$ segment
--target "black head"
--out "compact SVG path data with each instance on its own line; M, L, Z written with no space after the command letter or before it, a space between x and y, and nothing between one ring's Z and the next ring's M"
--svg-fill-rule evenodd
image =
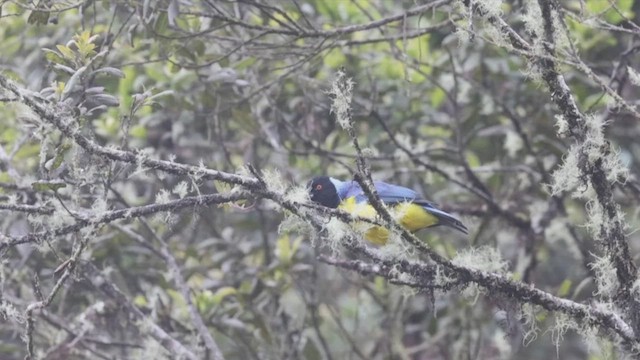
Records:
M309 184L310 190L310 194L311 200L317 203L326 207L333 208L337 208L340 202L340 198L338 194L337 190L335 186L328 176L320 176L312 179Z

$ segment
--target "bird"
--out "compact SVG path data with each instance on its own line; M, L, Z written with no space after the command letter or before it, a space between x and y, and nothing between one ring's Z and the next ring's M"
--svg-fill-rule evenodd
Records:
M380 199L390 208L392 215L399 224L411 232L415 232L428 228L441 225L453 228L467 235L469 231L462 222L450 214L437 208L436 204L425 199L412 189L380 181L374 181L373 184ZM328 176L316 176L308 184L310 199L314 202L325 207L343 210L355 216L371 219L375 218L377 213L373 206L369 203L366 195L358 182L354 180L350 181L344 181ZM376 245L386 245L389 236L387 228L376 225L365 228L365 238L370 242Z

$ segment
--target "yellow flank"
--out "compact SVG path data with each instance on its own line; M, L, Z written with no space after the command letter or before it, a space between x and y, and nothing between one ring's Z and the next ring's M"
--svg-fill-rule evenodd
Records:
M433 226L438 223L438 219L433 215L428 212L421 206L409 202L405 202L392 207L390 211L395 220L409 231L415 232L425 228ZM372 219L375 219L377 213L373 207L367 203L356 203L355 197L351 197L346 199L340 204L339 209L343 210L355 216ZM364 233L367 240L376 245L385 245L388 239L388 230L380 226L373 226L367 223L359 222L354 225L355 230Z

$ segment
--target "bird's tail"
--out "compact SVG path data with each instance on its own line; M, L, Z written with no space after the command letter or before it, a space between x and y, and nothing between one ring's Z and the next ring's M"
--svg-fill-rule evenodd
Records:
M455 229L465 234L468 234L468 230L464 224L459 220L451 215L441 210L437 209L433 207L424 207L427 211L438 218L438 225L442 225L450 227Z

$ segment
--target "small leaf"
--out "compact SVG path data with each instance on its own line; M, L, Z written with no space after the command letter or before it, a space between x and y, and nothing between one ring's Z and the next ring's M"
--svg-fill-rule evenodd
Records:
M60 64L65 62L63 55L53 50L49 49L43 48L43 52L45 52L45 58L49 61L56 64Z
M560 286L557 293L559 297L565 297L569 294L570 288L571 290L572 281L568 279L565 279Z
M109 94L106 94L102 93L104 94L99 94L90 96L89 99L97 103L98 104L104 105L112 107L117 107L120 103L118 99L114 96Z
M144 125L137 124L139 125L132 126L129 132L131 136L135 138L142 139L146 138L147 134L147 131Z
M281 263L287 265L291 264L291 261L295 255L302 241L302 237L297 237L292 243L288 235L284 235L278 239L276 245L276 253Z
M104 93L104 90L105 88L101 86L95 86L97 87L92 87L85 90L85 94L90 95L100 94Z
M148 305L148 302L145 296L141 295L137 295L133 300L133 302L136 306L140 307L144 307Z
M60 52L63 56L65 58L72 60L75 58L75 54L74 53L68 46L62 45L56 45L56 47Z
M290 262L291 252L289 237L288 235L284 235L277 240L276 247L276 253L280 262L287 264Z
M156 33L161 34L165 33L168 27L168 18L167 13L160 13L157 18L154 25L154 29Z
M75 87L81 80L81 78L86 71L88 67L84 66L80 68L70 77L70 78L65 86L64 90L62 93L62 97L63 99L67 97L67 96Z
M55 92L57 95L61 95L64 90L66 86L65 82L59 81L61 82L57 82L55 88Z
M46 87L40 91L40 95L46 98L47 98L50 96L55 94L55 88L53 87Z
M467 152L465 155L468 164L470 168L474 168L480 166L481 164L479 157L475 154L471 152Z
M49 17L49 12L45 11L43 11L33 10L26 21L30 24L41 25L46 25L48 21Z
M166 90L151 96L146 100L151 101L155 99L160 97L169 95L173 95L174 91L172 90Z
M172 74L174 74L181 70L181 68L177 63L173 62L171 62L170 67L170 69L169 69Z
M235 288L227 286L228 287L223 287L217 290L214 295L213 294L212 300L215 305L220 305L223 300L227 297L233 295L234 295L238 292Z
M124 72L119 69L111 67L105 67L96 70L92 72L92 75L105 74L113 76L120 78L125 78L125 76Z
M56 149L56 156L51 166L50 171L59 168L62 163L64 159L65 154L71 149L71 144L66 142L62 144Z
M102 110L100 111L105 111L107 110L107 106L105 105L101 105L94 107L87 111L84 115L92 115L95 111Z
M78 52L82 55L82 57L86 59L95 53L94 49L96 48L96 45L92 43L92 39L95 39L95 37L92 37L90 31L84 31L80 34L73 37L78 48Z
M75 71L73 68L60 64L55 64L54 67L55 70L57 70L61 71L70 75L75 73Z
M61 181L36 181L31 184L33 189L37 191L43 192L48 191L50 190L55 192L56 191L67 186L67 184Z

